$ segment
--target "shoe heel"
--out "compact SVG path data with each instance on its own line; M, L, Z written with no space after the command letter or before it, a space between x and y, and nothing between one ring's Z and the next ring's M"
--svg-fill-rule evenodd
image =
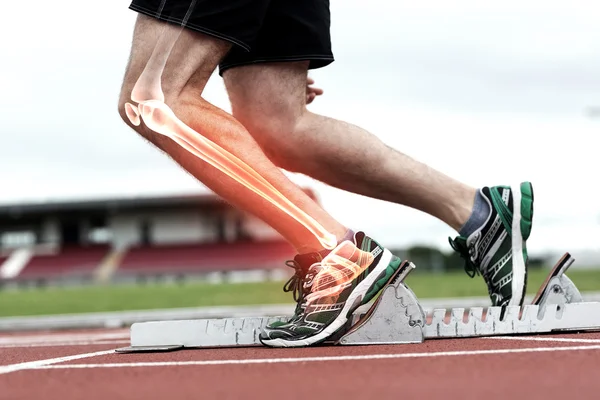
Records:
M385 270L381 272L377 279L373 284L366 294L361 303L363 305L369 303L375 296L379 294L384 287L388 285L390 280L397 274L398 270L402 263L402 260L398 257L393 255Z
M521 210L521 219L520 223L521 227L521 233L524 241L529 238L531 232L534 209L534 194L532 184L529 182L524 182L520 184L521 198L521 202L520 206Z

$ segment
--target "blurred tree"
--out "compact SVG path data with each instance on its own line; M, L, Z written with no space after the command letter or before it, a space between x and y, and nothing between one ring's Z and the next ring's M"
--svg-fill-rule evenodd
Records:
M409 248L406 251L406 258L412 262L417 266L417 271L441 273L445 272L446 266L445 256L439 249L426 246L417 245Z

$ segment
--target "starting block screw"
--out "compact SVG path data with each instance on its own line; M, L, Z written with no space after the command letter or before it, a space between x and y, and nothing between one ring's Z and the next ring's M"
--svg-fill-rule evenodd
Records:
M559 285L554 285L553 288L553 292L557 294L561 292L561 289Z

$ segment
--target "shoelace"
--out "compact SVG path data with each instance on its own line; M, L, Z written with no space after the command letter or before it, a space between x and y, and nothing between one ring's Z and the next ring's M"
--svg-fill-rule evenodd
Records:
M475 249L466 245L466 241L452 241L450 237L449 242L453 249L457 251L461 257L465 260L465 265L464 267L466 274L472 278L476 275L482 275L488 287L488 291L490 295L496 292L497 288L493 285L492 281L489 270L481 272L474 263L471 258Z
M293 292L293 297L297 304L295 314L299 314L305 306L305 299L304 284L318 272L318 268L314 266L319 264L314 264L305 271L303 269L299 263L294 260L287 260L285 265L295 269L295 273L286 283L283 288L284 292Z
M302 299L303 295L303 285L306 278L306 275L299 263L294 260L289 260L285 263L289 268L294 268L295 272L293 276L287 281L283 288L283 292L288 292L292 291L293 295L294 301L298 302Z
M449 237L449 242L452 248L459 253L460 257L464 259L465 261L464 269L469 277L474 278L476 274L480 274L479 270L472 260L471 257L473 253L474 249L466 245L466 241L454 241Z

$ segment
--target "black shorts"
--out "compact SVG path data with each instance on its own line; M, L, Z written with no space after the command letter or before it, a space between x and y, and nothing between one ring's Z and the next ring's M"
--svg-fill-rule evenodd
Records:
M324 67L334 61L331 46L329 0L132 0L129 8L137 12L165 21L177 24L234 43L233 47L219 65L220 74L232 67L265 62L294 61L310 61L309 69Z

